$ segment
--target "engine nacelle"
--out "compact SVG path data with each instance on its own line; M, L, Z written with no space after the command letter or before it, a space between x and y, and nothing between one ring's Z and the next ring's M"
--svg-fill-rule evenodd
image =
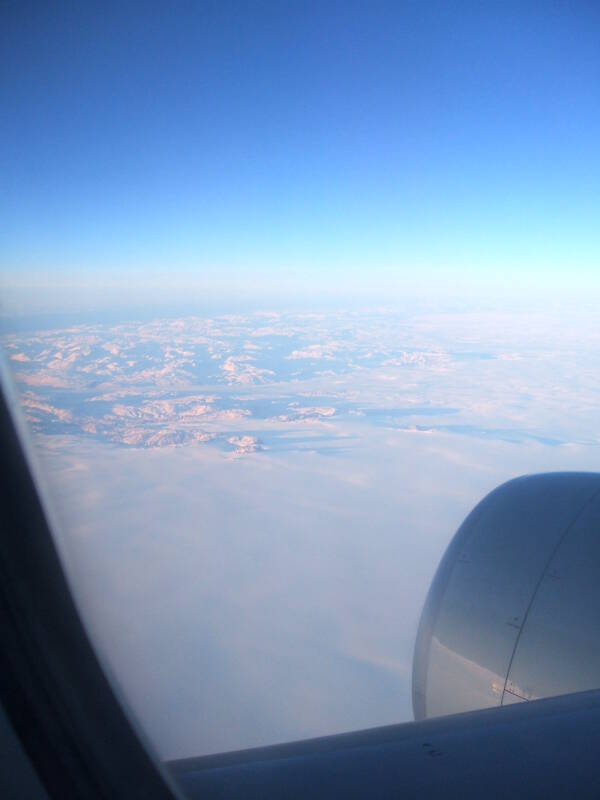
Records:
M413 705L415 720L436 716L596 688L600 687L600 473L551 473L517 478L495 489L474 508L455 534L437 570L422 613L413 660Z

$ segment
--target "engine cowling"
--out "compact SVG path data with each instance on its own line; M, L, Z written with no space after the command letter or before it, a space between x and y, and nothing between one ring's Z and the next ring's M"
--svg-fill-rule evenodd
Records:
M551 473L517 478L492 491L471 512L455 534L437 570L421 616L413 662L413 705L415 720L600 687L600 473Z

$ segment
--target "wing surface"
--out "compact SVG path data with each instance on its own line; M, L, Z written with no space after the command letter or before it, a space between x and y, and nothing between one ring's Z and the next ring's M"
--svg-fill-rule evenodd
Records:
M244 751L170 762L167 766L189 798L261 798L265 800L307 798L465 798L597 798L600 794L600 754L596 748L600 737L600 690L590 691L381 728Z

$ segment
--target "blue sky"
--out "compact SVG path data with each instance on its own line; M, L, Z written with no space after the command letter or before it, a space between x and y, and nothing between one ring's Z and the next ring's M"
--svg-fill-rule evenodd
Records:
M600 47L600 7L594 3L183 2L91 4L22 2L0 6L0 91L3 165L0 204L0 267L3 286L86 288L150 285L158 293L175 285L235 293L268 287L283 292L414 286L595 286L600 286Z

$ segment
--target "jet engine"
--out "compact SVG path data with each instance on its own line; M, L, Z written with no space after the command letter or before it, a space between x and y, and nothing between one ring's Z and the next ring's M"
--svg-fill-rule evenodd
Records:
M418 631L413 664L413 705L415 720L590 689L600 687L600 473L552 473L521 477L504 484L487 495L465 519L446 550L427 596Z

